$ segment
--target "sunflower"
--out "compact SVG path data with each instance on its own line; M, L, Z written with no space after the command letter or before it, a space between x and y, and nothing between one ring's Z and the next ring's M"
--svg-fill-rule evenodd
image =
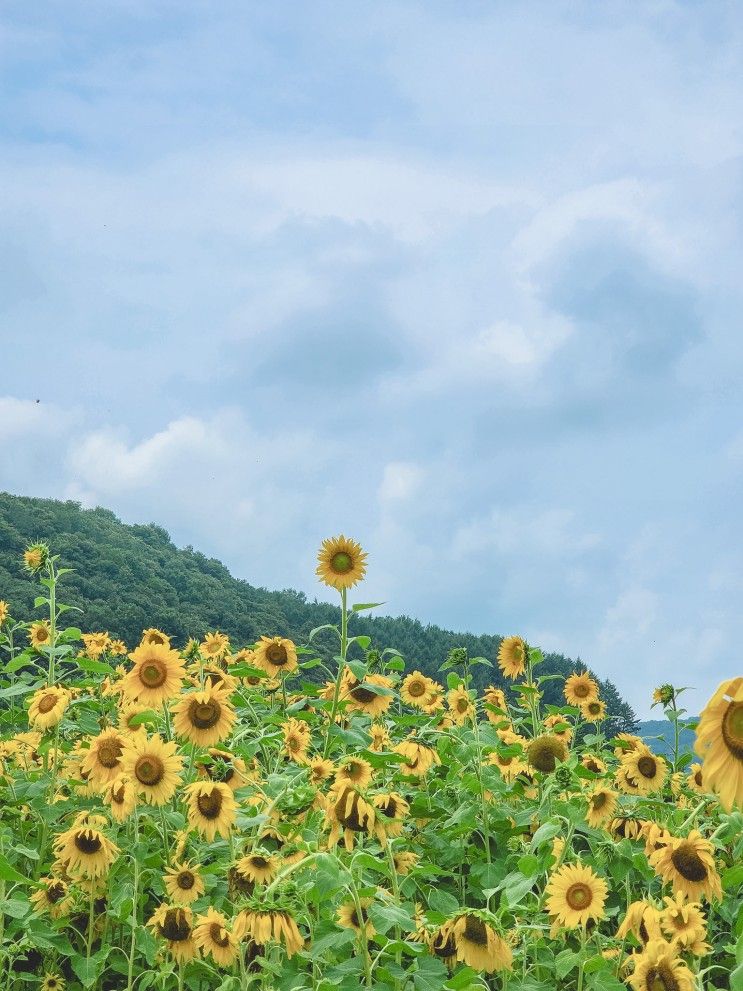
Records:
M699 794L707 794L707 790L704 785L702 765L694 763L690 766L687 781L688 788Z
M548 896L546 905L549 913L559 925L569 928L584 926L590 919L597 920L604 917L604 905L607 894L607 884L590 867L578 864L569 865L565 864L551 875L545 889Z
M498 664L501 671L508 678L515 679L524 673L526 669L526 661L527 645L520 636L509 636L502 640L498 653Z
M535 769L545 773L553 772L558 762L567 760L568 752L563 740L553 734L546 734L532 740L529 744L527 750L527 757L529 765Z
M631 903L628 907L624 918L617 931L617 938L624 940L630 933L639 941L645 944L653 940L662 938L659 913L653 904L645 898Z
M394 867L396 874L403 876L407 875L417 864L420 859L418 855L410 851L400 851L393 854Z
M177 735L200 746L211 746L224 740L231 734L236 718L235 710L227 695L213 688L185 693L172 710L174 717L173 726Z
M241 876L256 884L270 883L277 874L280 868L280 861L275 855L263 849L258 849L242 857L235 865Z
M266 672L269 677L275 677L293 672L298 666L298 660L296 647L292 640L279 637L270 638L263 635L255 648L253 662L256 667Z
M138 794L148 803L155 805L163 805L169 802L181 781L180 773L182 769L183 759L177 752L177 746L174 741L164 742L158 734L150 737L137 733L126 738L121 760L122 772L130 777Z
M66 985L65 979L61 976L55 973L46 972L44 978L40 987L40 991L65 991Z
M284 741L284 749L287 755L297 763L304 764L308 762L307 752L311 741L311 730L309 724L291 717L282 726Z
M445 692L442 685L434 681L424 700L422 708L426 714L431 715L436 713L444 708L444 702Z
M565 683L563 691L567 703L572 706L578 706L593 701L598 700L599 694L599 688L595 681L587 672L570 674Z
M239 685L239 680L224 670L216 663L204 664L201 669L201 678L197 676L190 681L198 687L211 688L229 696L232 695ZM203 687L201 680L203 677Z
M622 758L621 763L628 779L637 789L638 794L647 795L662 789L666 774L667 766L664 759L654 754L646 746L636 748Z
M606 718L607 710L606 703L599 699L582 704L580 707L581 714L584 720L588 722L599 722Z
M130 778L122 774L105 785L103 789L103 800L110 808L112 817L119 822L125 821L135 808L137 803L136 790Z
M614 748L614 753L616 757L620 758L624 755L640 746L645 746L644 740L636 735L623 732L616 734L615 741L618 745Z
M334 765L330 760L317 757L310 760L308 765L310 780L313 784L318 785L323 781L328 779L334 773Z
M165 889L170 899L178 905L190 904L198 899L205 892L204 883L198 868L193 866L189 863L178 861L167 869L163 879Z
M372 800L375 807L384 818L384 825L385 833L389 836L400 836L403 831L404 820L408 815L410 808L409 804L398 792L389 792L375 795Z
M551 734L568 743L572 740L573 735L573 731L565 717L557 714L546 717L543 721L543 725Z
M211 842L217 834L227 840L235 821L237 806L232 790L226 784L219 782L196 782L185 787L188 806L188 824Z
M325 826L330 829L328 840L328 848L335 847L342 835L345 847L349 852L353 849L355 834L362 833L369 835L376 835L380 842L384 839L384 827L378 820L374 807L355 789L348 786L331 788L325 813Z
M513 961L511 948L487 920L486 913L470 910L457 915L442 926L440 932L440 940L445 947L451 938L457 960L472 968L490 973L502 970L511 970Z
M119 848L102 833L99 829L87 824L85 820L80 820L71 828L55 837L54 846L56 854L67 873L73 876L95 879L106 874L120 853Z
M374 723L368 728L368 732L371 738L369 749L374 752L381 752L389 749L391 745L391 738L388 730L382 723Z
M689 902L682 893L664 897L666 907L661 910L660 917L661 925L666 934L679 946L683 948L695 945L698 940L703 940L706 936L706 920L699 902Z
M38 572L47 562L50 551L48 545L42 542L36 542L28 547L23 554L24 565L29 572L34 573Z
M631 839L637 839L641 833L642 827L642 822L636 818L626 817L619 817L612 820L608 827L609 831L615 838L620 839L626 838Z
M106 632L95 632L87 634L82 634L82 639L85 646L85 652L88 657L95 659L101 656L107 649L110 643L110 635Z
M230 644L228 636L217 631L213 633L207 633L199 648L202 655L206 658L217 660L221 659L229 652Z
M604 824L608 820L612 818L617 806L618 797L614 791L604 787L597 787L588 795L588 807L586 817L588 824L594 827L598 827Z
M92 783L102 787L120 775L121 771L121 758L126 738L114 728L104 731L91 740L89 749L81 764L83 770L87 772Z
M669 843L673 838L671 833L663 826L653 821L647 821L643 823L641 834L645 841L645 852L647 857Z
M4 600L0 600L0 626L4 623L7 618L9 614L9 608L8 603Z
M58 725L62 718L70 699L69 693L66 689L56 686L49 686L37 690L31 698L28 716L30 726L39 731L44 731Z
M615 770L614 779L615 783L622 793L632 795L638 795L640 794L637 782L635 779L629 776L626 766L621 766Z
M376 932L366 910L372 905L374 900L370 898L359 899L359 907L352 901L341 904L337 913L337 922L340 927L352 929L359 934L363 933L369 941L375 936Z
M695 977L683 961L677 956L676 949L661 939L650 941L642 953L633 956L635 968L633 973L628 979L633 991L695 991L696 985Z
M169 951L175 960L184 963L194 959L198 954L198 949L194 939L193 928L193 914L190 908L185 906L161 904L148 921L147 925L151 927L159 937L165 940Z
M39 879L42 886L30 896L30 901L34 906L37 913L46 913L53 919L57 919L69 914L73 899L69 895L68 884L60 878L52 876Z
M169 647L171 638L160 630L156 628L149 628L142 632L141 645L157 645Z
M367 674L363 680L358 680L347 667L343 673L340 692L340 698L345 702L347 710L354 712L362 712L373 718L377 718L385 713L393 702L392 681L383 675Z
M717 793L721 804L726 811L730 812L734 806L743 809L743 677L737 677L721 684L702 712L696 732L695 752L703 759L704 782L707 790Z
M432 766L442 763L437 752L431 748L419 743L409 738L396 746L394 752L406 759L400 766L400 770L403 774L416 777L423 777Z
M712 843L702 837L698 830L692 830L687 838L671 838L669 842L649 857L650 865L665 882L672 884L674 893L685 895L689 900L699 901L702 896L709 900L721 897L721 882L715 866Z
M234 922L233 931L238 938L249 937L255 943L261 946L271 941L284 944L289 958L304 947L304 940L293 917L287 910L264 910L247 909L240 912Z
M316 574L323 583L338 590L344 590L352 587L364 578L366 570L366 561L367 555L356 541L341 535L323 541L317 557L318 563Z
M417 670L406 676L400 687L400 696L403 701L409 705L419 708L423 708L426 703L425 701L426 697L430 692L434 684L431 679Z
M178 652L163 644L149 643L140 645L129 656L134 662L134 667L122 680L122 689L127 699L133 700L152 708L158 708L169 700L178 696L185 673L183 662Z
M231 752L210 748L207 752L207 756L198 763L198 773L214 781L220 781L227 784L234 792L243 787L250 781L250 774L244 761Z
M32 623L28 631L28 638L31 646L37 650L41 650L41 648L49 646L51 641L51 631L49 622L45 620L36 623Z
M371 764L367 761L358 757L348 757L342 761L335 775L335 785L339 786L348 785L361 789L367 788L371 781L374 773Z
M239 939L229 927L225 916L218 912L211 905L205 914L197 918L193 934L194 941L201 949L204 955L210 954L217 965L224 967L230 967L237 959L239 948Z
M447 701L451 717L457 725L461 725L473 719L476 711L475 706L469 693L463 684L447 692Z
M132 702L122 701L119 706L118 713L117 724L120 731L125 734L138 733L146 735L146 728L143 721L139 722L134 726L133 723L137 717L147 713L152 713L152 711L148 706Z
M119 639L114 639L109 642L108 649L109 653L115 656L124 656L127 652L127 647L123 640Z
M584 752L581 758L581 763L583 767L595 774L604 774L607 768L605 762L592 753Z

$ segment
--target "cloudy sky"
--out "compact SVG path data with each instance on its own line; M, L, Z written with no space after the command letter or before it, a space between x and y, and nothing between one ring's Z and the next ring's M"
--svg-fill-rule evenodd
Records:
M7 1L0 16L0 371L0 489L109 507L129 522L155 521L253 583L324 594L314 581L314 553L321 537L345 530L370 551L369 579L359 597L449 628L512 634L586 660L647 715L650 688L664 679L696 687L688 705L695 712L719 680L740 673L742 409L743 9L735 2L676 3L322 2L263 4L185 0L114 0L105 4Z

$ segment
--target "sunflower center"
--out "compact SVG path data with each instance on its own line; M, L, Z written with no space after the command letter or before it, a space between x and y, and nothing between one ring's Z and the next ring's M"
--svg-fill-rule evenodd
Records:
M426 685L420 681L413 681L408 688L408 692L411 697L421 697L426 694Z
M743 760L743 702L732 702L728 706L722 721L722 735L725 743L732 754L739 760Z
M651 968L647 973L646 978L646 987L647 991L679 991L680 986L670 970L665 964L660 966Z
M582 682L575 684L573 688L573 693L576 697L581 698L585 698L589 696L590 692L589 686Z
M356 781L363 777L363 766L355 762L351 762L346 765L345 776L351 780Z
M469 706L469 699L461 698L457 700L456 706L459 713L463 713L467 711Z
M57 881L49 885L46 890L46 898L50 903L55 904L63 898L65 894L65 887L61 882Z
M190 938L191 928L183 911L179 909L168 909L165 914L164 919L159 928L162 937L170 941L176 942L185 941Z
M555 736L535 739L529 747L528 754L530 764L538 770L548 773L554 771L557 761L565 758L564 745Z
M678 848L673 851L671 855L671 859L678 872L687 880L693 882L699 882L703 881L707 878L708 872L704 863L692 846L688 844L681 844Z
M100 837L92 831L83 831L75 834L74 842L77 849L82 853L86 855L93 856L101 850L102 844Z
M447 958L453 956L456 952L456 946L453 936L444 939L442 932L439 930L433 940L432 944L432 948L436 957Z
M601 769L597 762L592 759L589 759L584 762L584 766L589 770L597 774L601 772Z
M200 794L197 799L197 806L200 813L207 819L212 820L218 818L222 808L223 798L220 792L215 789L209 794Z
M598 702L590 702L587 707L590 714L594 715L600 713L602 710L601 704Z
M646 778L651 779L655 776L657 768L657 764L654 758L646 755L641 757L638 761L637 764L638 771Z
M377 698L376 694L369 689L358 684L349 691L354 700L362 704L370 704Z
M594 795L591 800L592 804L594 810L599 810L604 807L608 800L608 796L603 791Z
M353 564L353 559L346 551L340 551L335 553L331 559L330 564L332 570L338 574L345 574L352 570Z
M218 701L214 700L210 700L206 702L192 701L189 707L188 714L189 719L193 726L199 729L209 729L213 727L218 723L221 716L221 707Z
M565 896L567 902L571 909L578 911L583 910L590 906L593 899L592 893L590 888L586 883L578 882L570 886L567 890Z
M177 885L180 889L187 890L192 889L195 883L195 876L190 870L182 870L177 876Z
M280 644L271 644L266 651L266 657L274 666L282 666L286 664L288 659L286 648Z
M210 926L209 933L211 940L218 946L222 948L229 946L229 936L225 928L218 923L212 923Z
M140 679L146 687L152 689L157 688L163 685L167 678L167 667L161 660L149 660L145 662L140 670Z
M49 639L50 635L49 631L45 627L41 627L36 630L35 634L35 638L37 642L41 643L45 642Z
M366 826L362 824L359 807L359 796L354 792L350 806L347 809L347 795L344 793L336 804L334 810L339 823L345 828L357 832L365 831Z
M694 779L695 783L698 787L702 787L702 774L701 770L696 771L694 775Z
M250 862L252 866L258 869L263 870L267 868L269 864L268 860L262 856L256 855L251 858Z
M380 811L386 816L390 818L394 818L397 813L397 801L393 798L389 798L385 805L381 807Z
M123 783L113 787L110 792L111 800L117 804L123 804L125 800L126 790L125 786Z
M487 946L487 929L483 922L475 917L471 916L467 916L464 932L464 937L470 942L483 946Z
M148 634L147 642L153 644L161 645L165 644L165 637L157 632L155 632Z
M162 780L165 775L165 769L162 760L154 754L146 754L138 758L134 768L134 772L137 779L140 783L151 787L156 785Z
M45 714L51 711L57 703L57 697L54 693L49 693L42 698L39 703L38 708L41 713Z
M102 742L98 748L98 762L104 767L108 769L114 768L119 764L122 751L122 746L119 740L115 738L111 738Z

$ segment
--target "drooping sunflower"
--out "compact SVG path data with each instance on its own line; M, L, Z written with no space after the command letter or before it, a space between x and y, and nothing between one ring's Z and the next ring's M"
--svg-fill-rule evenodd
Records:
M497 932L489 921L486 913L470 910L458 914L441 927L441 938L446 943L450 937L453 942L456 959L475 969L491 973L496 971L512 969L513 959L510 946Z
M606 718L607 710L606 704L603 700L597 699L585 703L580 706L581 715L585 721L597 723Z
M367 728L371 738L369 749L374 752L381 752L389 749L391 745L391 738L387 727L381 723L373 723Z
M607 768L605 762L592 753L588 752L584 752L581 758L581 764L588 770L595 774L604 774Z
M49 622L45 620L36 623L32 623L28 631L28 638L32 647L39 650L50 645L51 641L51 631Z
M568 755L567 748L563 740L552 734L545 734L531 741L527 749L527 759L530 766L544 773L550 773L554 771L557 763L565 761Z
M220 781L226 784L234 791L244 787L250 779L250 774L244 760L231 752L209 747L206 757L198 763L198 773L202 776L207 777L213 781Z
M103 800L110 808L112 817L119 822L124 822L135 809L137 801L136 789L130 778L126 775L121 774L103 787Z
M335 775L335 784L339 786L348 785L361 789L366 789L372 780L374 772L370 763L362 758L350 756L344 759L339 766Z
M107 729L91 740L89 749L82 762L82 768L89 774L89 780L101 788L121 774L121 759L126 738L115 729Z
M88 824L83 820L56 837L54 844L56 855L68 874L72 876L95 879L106 874L120 852L118 847L99 829Z
M47 913L52 919L58 919L68 914L72 905L72 899L69 894L68 884L59 877L50 876L41 878L38 884L42 886L30 896L30 902L34 905L35 911L41 914Z
M485 713L488 720L497 726L502 725L510 725L510 720L504 690L491 685L486 688L484 692L483 698L485 705Z
M164 742L158 734L150 737L137 733L126 738L121 760L122 772L129 776L137 792L145 802L155 805L163 805L169 802L181 781L180 773L182 769L183 759L177 752L177 746L174 741Z
M692 901L699 901L703 896L709 900L721 898L721 882L715 866L713 846L711 842L703 838L697 830L692 830L687 838L679 837L672 839L649 857L650 865L665 882L672 884L674 892L685 896Z
M622 793L632 795L638 795L640 794L637 782L635 778L629 776L628 770L623 764L615 770L614 779L616 785Z
M457 725L462 725L471 720L475 717L476 710L472 699L468 691L463 684L447 692L447 700L451 717Z
M604 917L604 906L608 889L605 881L601 878L588 866L577 864L563 864L558 871L551 875L546 887L547 899L546 905L549 913L559 925L568 928L574 928L585 925L590 919L597 920Z
M210 906L205 914L199 916L196 921L193 936L196 945L200 947L204 955L211 955L215 962L222 967L230 967L237 959L239 948L239 940L230 927L225 916Z
M564 685L564 695L568 704L572 706L579 706L588 702L598 700L599 696L599 689L597 683L586 671L582 673L574 673L568 677Z
M696 732L695 752L703 759L703 769L705 788L718 794L721 805L729 813L734 806L743 809L743 676L722 682L702 712Z
M30 726L39 731L45 731L59 724L70 701L70 695L66 689L56 686L49 686L37 690L31 698L28 715Z
M416 670L405 677L400 686L400 697L407 704L419 708L423 708L425 704L425 700L433 685L432 680L420 672Z
M613 817L617 806L618 798L615 792L607 788L599 786L588 795L588 806L586 820L591 826L598 827L602 825Z
M621 765L630 781L635 785L639 794L646 795L661 790L666 776L667 766L665 760L655 754L646 747L642 746L636 748L622 758Z
M339 926L352 929L358 933L364 933L367 939L371 940L376 932L367 911L373 903L373 899L369 898L359 899L359 909L354 901L344 902L339 906L336 918Z
M176 862L166 870L163 880L164 886L171 901L179 905L190 904L197 900L205 892L204 883L198 868L187 862Z
M346 786L331 789L328 798L328 802L325 813L325 825L330 831L328 839L328 848L335 847L342 835L345 847L349 852L353 849L356 834L376 835L382 842L384 838L384 827L378 820L375 809L356 789Z
M617 734L615 738L616 745L614 751L615 756L619 758L638 747L645 745L645 741L636 735L622 732Z
M661 939L650 941L642 953L633 956L635 967L634 972L628 979L634 991L695 991L696 981L694 976L682 959L678 956L675 948Z
M403 876L407 875L417 864L419 860L419 855L411 851L398 851L393 854L393 861L396 874Z
M622 816L613 819L608 827L609 831L615 838L620 839L624 838L635 839L640 835L642 828L642 822L635 818Z
M644 822L642 826L641 835L645 841L645 852L647 857L663 847L673 838L671 833L663 826L654 821L650 820Z
M179 653L163 644L150 643L140 645L129 656L134 662L134 666L122 680L122 690L127 699L136 701L150 708L158 709L166 702L178 696L181 689L181 683L185 676L185 669Z
M366 674L362 682L356 678L348 667L343 673L340 698L344 701L348 711L357 712L362 712L373 718L378 718L388 710L393 700L392 687L392 681L383 675L373 674Z
M510 636L503 639L500 645L498 653L498 664L501 671L506 677L514 679L522 675L526 669L526 659L527 645L520 636Z
M170 644L171 637L160 630L156 628L149 628L142 632L141 645L154 645L169 646Z
M687 780L687 784L689 788L698 794L707 794L708 792L703 779L703 770L700 764L694 763L690 766Z
M298 660L296 647L292 640L279 637L270 638L263 635L255 648L253 662L256 667L266 672L269 677L276 677L289 674L298 668Z
M351 588L364 578L366 571L366 561L367 555L357 542L340 534L338 537L328 538L323 541L317 557L318 563L316 574L323 583L338 590Z
M193 914L189 906L161 904L148 921L147 925L151 927L158 936L164 940L170 953L176 961L185 963L195 958L198 954L198 949L193 936Z
M172 709L174 717L173 726L177 735L199 746L208 747L223 741L231 734L236 718L235 710L227 695L212 688L185 693Z
M373 803L380 815L384 817L384 828L387 835L393 837L399 836L403 833L404 824L410 809L409 803L397 792L387 792L373 796Z
M207 633L199 648L203 657L216 660L223 658L229 652L230 646L229 636L217 631L215 632Z
M241 875L256 884L263 884L270 883L278 873L281 865L278 857L264 849L258 849L244 856L237 861L235 865Z
M426 696L422 708L425 713L429 715L433 715L444 708L444 701L445 693L444 688L440 683L433 681L429 691Z
M40 987L40 991L65 991L66 985L66 980L60 975L56 973L46 972Z
M642 899L631 903L628 907L624 918L617 931L617 938L624 940L630 933L639 941L644 944L663 937L660 927L660 916L655 906L648 899Z
M405 762L400 765L401 774L417 777L424 777L431 767L441 763L438 753L431 748L412 739L408 739L395 746L395 752L405 758Z
M706 920L700 903L688 901L682 893L664 897L666 906L660 913L661 926L666 934L682 948L694 946L700 940L704 940L706 936Z
M260 946L273 941L284 945L288 957L290 958L304 947L304 940L293 917L288 910L272 910L264 911L257 909L250 908L240 912L236 918L233 927L233 932L240 938L247 936Z
M211 842L217 834L227 840L235 822L237 806L232 790L226 784L219 782L196 782L185 787L188 806L188 824Z

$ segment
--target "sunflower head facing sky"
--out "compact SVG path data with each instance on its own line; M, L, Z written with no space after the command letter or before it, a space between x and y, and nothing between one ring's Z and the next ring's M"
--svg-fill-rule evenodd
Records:
M338 590L346 590L354 586L364 578L366 571L366 561L367 555L356 541L342 535L323 540L318 556L317 576L325 584Z

